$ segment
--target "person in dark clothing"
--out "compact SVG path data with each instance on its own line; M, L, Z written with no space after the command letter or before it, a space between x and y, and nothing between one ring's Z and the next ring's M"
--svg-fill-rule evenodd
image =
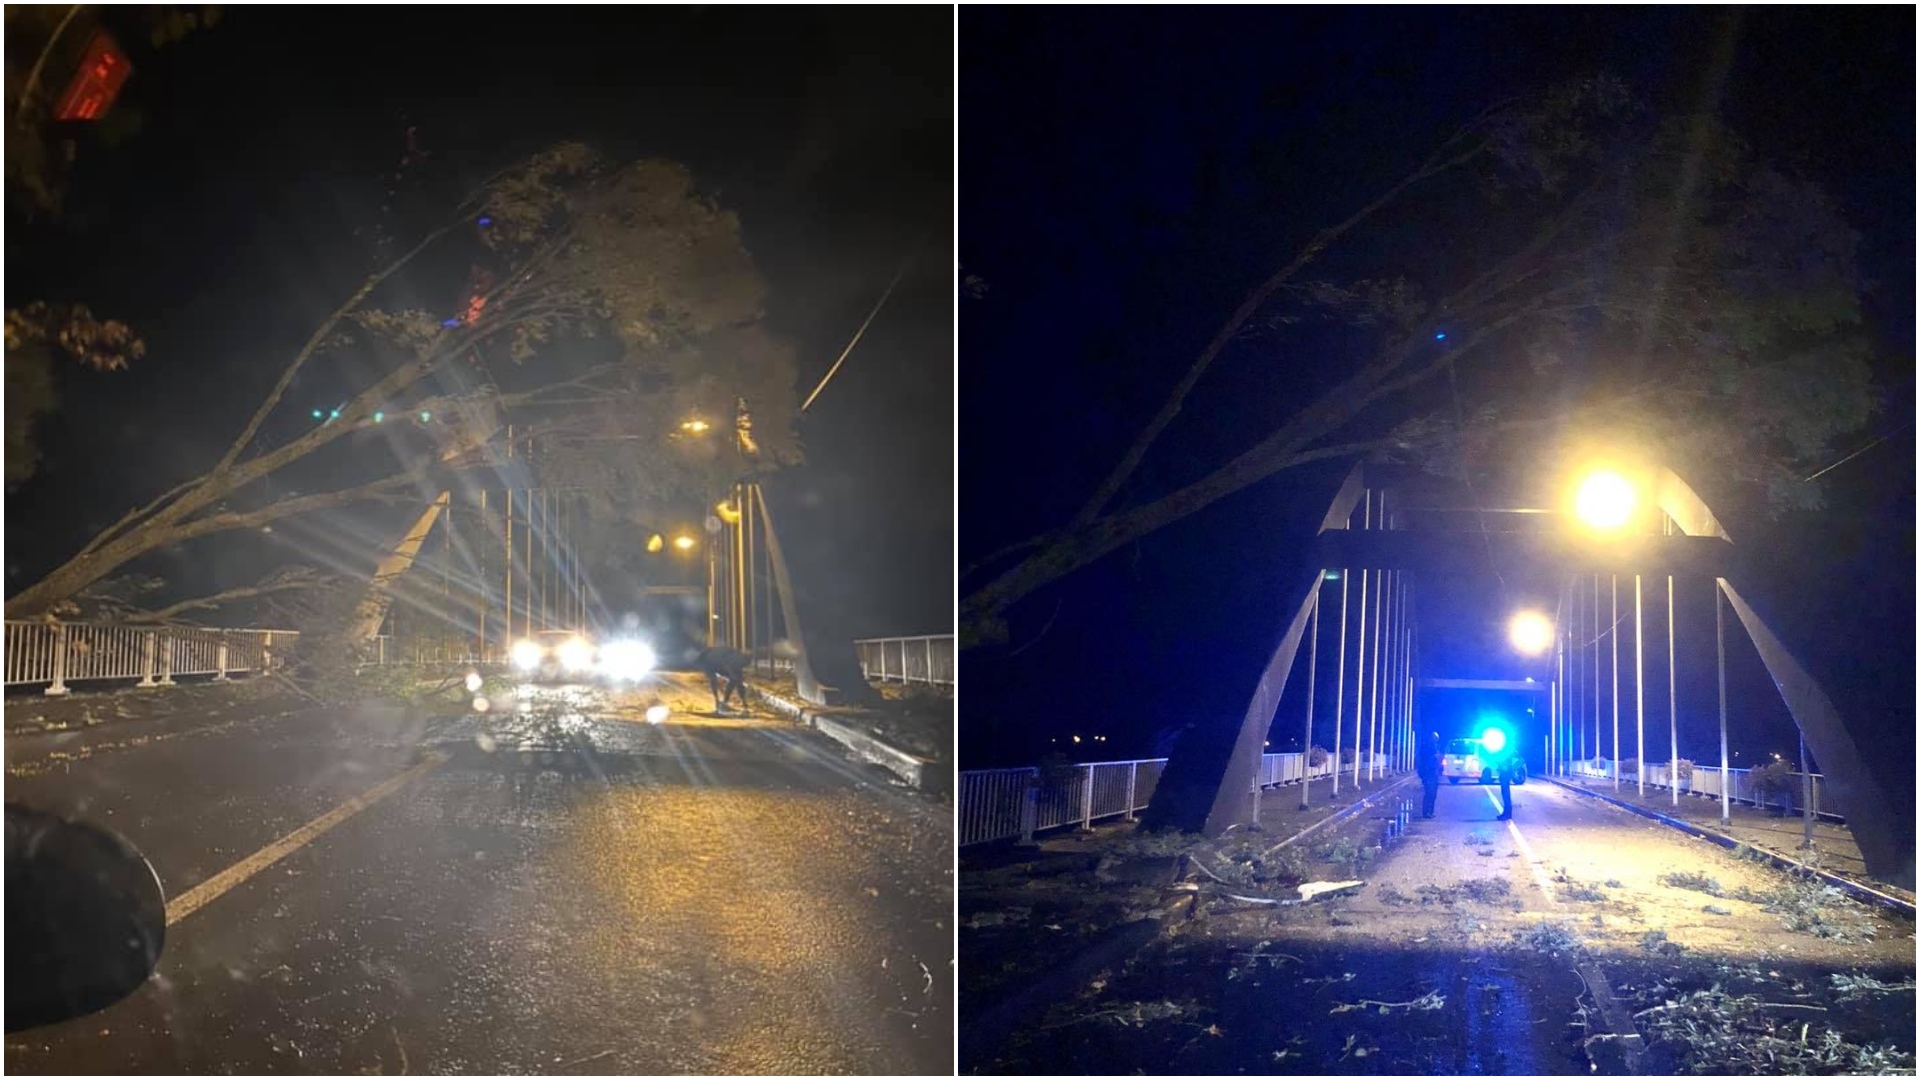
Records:
M1442 764L1442 751L1438 734L1431 733L1422 741L1416 765L1423 789L1422 817L1429 819L1435 817L1435 806L1441 778Z
M728 700L738 693L741 706L746 707L744 672L750 659L739 651L724 647L712 647L701 651L696 659L696 668L707 675L715 700L715 713L726 713ZM723 679L726 685L724 695L721 686Z

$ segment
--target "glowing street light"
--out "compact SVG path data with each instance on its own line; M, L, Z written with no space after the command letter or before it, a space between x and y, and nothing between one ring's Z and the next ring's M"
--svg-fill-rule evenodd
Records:
M646 550L650 553L657 553L664 549L664 538L660 535L656 533L651 535L646 542Z
M684 432L696 435L703 434L712 428L709 423L696 417L682 422L679 428Z
M1544 616L1536 612L1524 611L1513 616L1509 624L1509 639L1514 648L1523 655L1532 656L1541 655L1552 645L1554 634L1551 622Z
M696 545L695 539L688 535L682 534L674 538L673 542L675 547L679 550L683 552L691 551Z
M1629 522L1636 508L1637 496L1632 484L1619 473L1607 470L1599 470L1589 474L1581 481L1575 496L1575 515L1588 526L1601 531L1618 530Z

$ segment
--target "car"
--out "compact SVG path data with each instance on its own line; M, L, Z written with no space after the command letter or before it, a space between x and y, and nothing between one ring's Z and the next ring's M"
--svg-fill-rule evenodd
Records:
M1442 761L1442 774L1450 784L1458 784L1462 778L1478 780L1485 784L1488 773L1483 765L1481 755L1484 746L1476 739L1454 739L1447 744Z
M1457 784L1463 779L1477 780L1481 784L1499 783L1501 768L1509 769L1508 780L1513 784L1525 784L1528 779L1524 759L1510 750L1500 753L1489 751L1482 739L1455 739L1448 743L1443 754L1442 773L1450 784Z
M515 672L535 681L586 681L594 676L598 650L585 632L570 630L544 630L515 642L510 651L510 661Z

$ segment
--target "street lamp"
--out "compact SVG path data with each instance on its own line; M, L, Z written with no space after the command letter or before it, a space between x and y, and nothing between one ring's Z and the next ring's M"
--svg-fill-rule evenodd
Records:
M673 541L675 548L682 552L691 551L696 545L695 539L689 535L682 534L675 537Z
M1525 656L1539 656L1553 644L1554 631L1551 622L1544 616L1536 612L1525 611L1514 614L1509 624L1509 639L1515 649Z
M1626 525L1633 516L1638 500L1633 484L1618 472L1603 469L1593 471L1584 477L1577 488L1574 503L1576 516L1589 527L1605 532L1615 531Z
M703 434L710 429L711 425L702 419L696 417L683 421L680 425L680 429L684 432L696 435Z

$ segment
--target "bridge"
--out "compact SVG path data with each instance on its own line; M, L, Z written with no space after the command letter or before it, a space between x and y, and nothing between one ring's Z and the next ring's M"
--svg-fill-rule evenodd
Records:
M962 1066L968 1073L1620 1073L1913 1069L1913 842L1864 760L1870 752L1765 614L1767 589L1706 505L1671 471L1650 468L1623 481L1639 504L1607 533L1573 529L1573 514L1522 506L1506 512L1440 505L1411 480L1354 469L1334 496L1317 538L1298 547L1297 592L1276 614L1276 645L1241 714L1194 724L1168 758L964 772L960 777ZM1741 718L1725 702L1727 643L1742 631L1803 738L1798 760L1734 761L1728 749ZM1423 734L1474 737L1491 728L1506 734L1527 773L1505 821L1499 786L1441 783L1433 819L1422 817L1416 753ZM1682 740L1678 700L1716 702L1714 745L1694 716ZM1288 755L1264 751L1277 738L1308 748Z
M166 947L156 975L130 997L93 1015L9 1035L6 1064L14 1072L274 1072L943 1073L952 1063L951 806L851 754L829 717L800 725L761 698L741 714L716 715L707 683L669 653L659 674L637 686L525 683L504 664L509 641L542 628L619 623L575 552L565 500L532 488L450 495L409 526L378 585L390 604L348 683L313 687L320 701L283 679L316 643L294 630L38 620L6 623L8 799L118 830L152 862L167 899ZM955 679L951 636L890 637L831 646L803 636L769 513L745 485L728 494L739 511L681 558L709 581L667 595L713 628L685 645L728 644L754 655L756 684L812 706L831 691L850 699L929 687L938 706ZM951 735L951 714L908 719Z

